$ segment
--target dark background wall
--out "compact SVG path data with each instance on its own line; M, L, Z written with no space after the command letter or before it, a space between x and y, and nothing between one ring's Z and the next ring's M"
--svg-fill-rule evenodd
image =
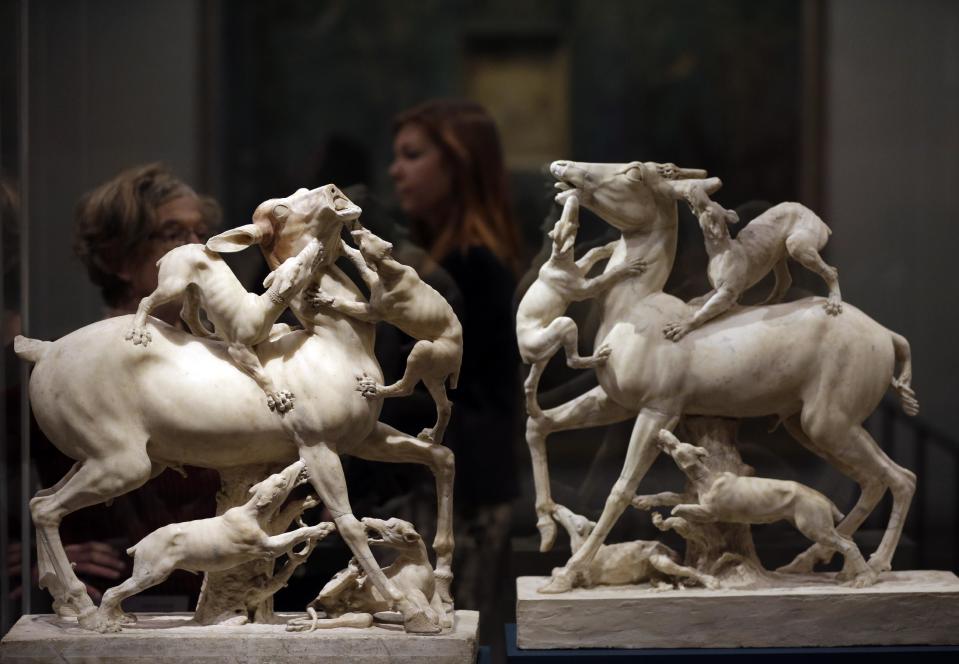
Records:
M103 316L100 293L89 284L82 266L71 250L74 205L82 194L124 168L147 161L165 161L187 181L196 182L200 176L201 116L199 75L201 68L200 3L184 0L165 3L94 0L68 3L37 1L24 4L28 12L28 61L23 63L28 81L27 189L25 193L29 206L29 329L36 337L55 338Z
M793 1L700 3L688 1L668 4L614 0L599 6L584 1L536 2L470 1L398 3L385 0L361 3L333 2L224 3L224 19L227 142L225 170L230 189L226 202L240 218L266 194L306 184L321 144L333 133L349 135L367 144L372 156L375 190L389 195L386 167L390 160L391 118L400 111L429 97L467 94L472 63L491 49L509 55L538 49L547 55L568 54L568 108L551 109L555 113L569 113L568 154L551 155L597 161L659 160L701 166L721 175L728 183L723 195L735 203L753 197L777 200L797 197L800 124L800 5ZM546 209L542 176L534 168L513 171L522 222L537 228ZM501 95L522 94L522 90L503 89Z

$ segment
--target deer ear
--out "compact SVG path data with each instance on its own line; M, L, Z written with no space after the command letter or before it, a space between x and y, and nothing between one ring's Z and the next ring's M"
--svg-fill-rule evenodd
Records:
M679 175L675 180L663 180L662 185L669 191L671 196L677 200L685 198L693 188L701 188L707 195L714 193L720 189L722 185L722 181L717 177L703 178L685 178ZM679 169L682 171L686 169Z
M205 245L207 249L219 253L232 253L241 251L254 244L259 244L265 235L260 225L253 223L231 229L208 239Z
M644 174L641 166L637 165L627 169L624 174L627 179L636 182L643 182L644 178Z
M704 448L700 447L694 447L694 451L698 458L706 458L710 457L709 451Z
M291 208L286 205L281 203L274 206L271 211L271 216L279 222L285 222L291 212Z

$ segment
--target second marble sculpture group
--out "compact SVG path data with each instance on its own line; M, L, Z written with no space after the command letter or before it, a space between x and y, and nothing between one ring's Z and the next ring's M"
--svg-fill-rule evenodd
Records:
M607 164L555 161L551 166L563 212L551 233L552 253L518 307L517 332L523 359L532 365L526 384L528 418L525 436L532 456L541 549L553 547L559 523L571 539L572 556L539 591L552 594L604 584L701 585L707 588L752 588L803 583L803 575L840 552L845 563L834 582L857 588L872 586L889 570L916 485L916 476L890 459L861 425L891 388L908 416L917 414L919 405L911 385L911 351L905 338L881 326L841 298L837 271L819 255L832 231L814 212L797 203L778 204L744 226L734 239L728 229L739 217L710 198L722 183L703 171L650 162ZM547 438L556 431L605 425L635 419L621 472L596 523L553 501L547 463ZM738 418L772 416L799 442L860 485L860 498L845 516L825 495L796 482L758 477L740 458L735 442ZM676 255L679 204L687 204L699 220L709 260L707 274L713 290L687 303L662 291ZM543 411L537 401L537 385L547 361L562 348L570 367L595 369L599 386L565 404ZM748 525L787 520L813 544L777 573L764 569L753 546ZM678 532L687 542L684 556L659 543L638 541L607 545L603 542L620 515L630 506L642 510L671 509L667 519L658 510L650 515L656 528ZM592 357L579 356L577 324L563 314L569 302L597 297L602 317ZM580 205L622 233L620 238L575 260L574 251ZM684 488L655 495L636 495L641 481L658 455L668 454L688 478ZM851 537L889 490L893 498L891 515L879 547L867 561ZM780 303L790 284L790 261L822 277L829 295ZM772 271L777 278L771 294L761 306L739 306L740 295ZM600 276L586 277L597 260L609 259ZM684 430L682 441L671 432Z

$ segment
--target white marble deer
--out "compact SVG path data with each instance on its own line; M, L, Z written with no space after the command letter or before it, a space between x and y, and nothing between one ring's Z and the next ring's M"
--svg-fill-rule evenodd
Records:
M286 465L302 457L315 493L329 511L339 533L377 589L402 613L407 631L434 633L437 625L386 578L370 552L364 525L353 515L339 454L346 453L372 460L424 464L435 474L437 490L436 575L441 594L447 598L452 577L452 489L455 455L447 448L418 440L377 421L381 402L364 399L354 388L357 369L382 381L382 373L373 353L373 326L351 318L318 314L296 297L290 307L305 329L272 336L254 349L266 374L298 395L297 407L281 418L262 407L262 391L253 381L237 380L237 371L222 342L196 337L148 317L146 325L153 340L147 348L117 343L132 324L132 316L112 318L82 328L54 342L17 337L15 348L20 357L35 364L29 383L31 405L42 432L76 464L57 484L36 494L29 504L37 533L39 583L52 593L58 615L77 616L81 626L95 628L96 609L68 561L58 530L64 516L131 491L168 467L187 465L219 469L255 464ZM252 225L235 229L233 240L239 246L259 244L272 269L304 249L315 237L328 248L314 282L337 297L360 297L357 287L333 264L344 223L354 221L360 212L332 184L269 201L259 207L271 211L281 204L291 210L282 225L256 218Z
M700 171L649 162L604 164L558 161L550 169L565 190L576 190L581 204L624 233L607 265L607 272L642 255L649 269L614 286L602 302L602 319L595 341L613 348L606 363L596 369L599 385L583 395L531 419L526 433L533 460L537 513L543 548L550 547L555 536L545 445L549 432L604 425L635 418L626 458L594 531L563 568L557 570L543 592L561 592L582 584L591 561L659 452L654 440L661 429L672 429L683 414L734 417L778 416L792 436L856 481L863 490L857 503L836 528L846 538L860 526L888 488L894 504L882 541L869 563L878 573L889 569L915 488L915 474L891 461L861 425L891 386L898 394L907 414L919 410L911 385L911 356L907 339L883 327L848 304L840 317L825 312L823 298L809 298L784 304L739 308L673 342L663 337L665 324L686 317L689 305L661 291L672 268L677 242L677 205L694 187L712 193L721 183ZM804 571L835 553L832 548L817 544L796 558L789 570Z

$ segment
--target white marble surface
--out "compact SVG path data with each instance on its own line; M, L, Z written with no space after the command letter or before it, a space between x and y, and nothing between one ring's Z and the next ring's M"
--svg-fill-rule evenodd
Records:
M882 574L876 585L858 590L835 585L831 574L800 575L793 585L763 589L714 591L697 588L653 593L648 585L584 588L557 595L537 593L548 577L520 577L517 581L517 642L522 649L619 648L699 648L851 646L856 645L959 644L959 578L947 571L905 571Z
M197 626L188 624L190 614L151 614L141 617L140 622L116 634L98 634L78 627L75 620L48 615L23 616L3 639L0 660L5 664L30 664L44 662L108 662L112 664L192 662L241 664L267 662L271 664L296 664L330 662L359 662L365 664L396 662L413 662L431 664L473 664L477 651L478 611L457 611L453 630L434 636L406 634L401 625L363 629L348 628L301 633L285 631L285 621L300 614L280 614L281 624L251 624L240 626Z

